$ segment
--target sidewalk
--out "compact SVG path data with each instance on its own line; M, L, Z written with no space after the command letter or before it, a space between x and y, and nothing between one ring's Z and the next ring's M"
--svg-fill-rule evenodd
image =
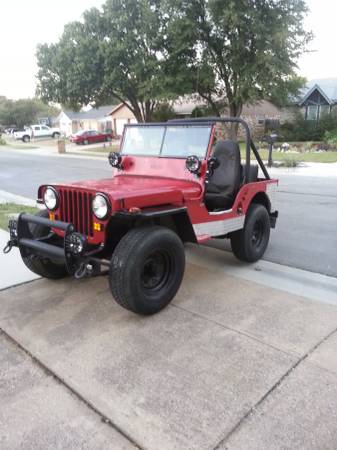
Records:
M23 283L37 279L38 277L29 270L24 264L21 259L19 251L17 248L13 248L9 254L4 254L2 250L8 242L9 237L9 233L1 229L0 230L0 290L4 289L17 284Z
M0 440L6 448L12 448L34 440L34 448L69 447L72 440L82 443L90 429L96 433L87 448L102 448L102 443L111 432L111 448L178 449L216 449L270 450L282 448L320 449L335 448L337 431L337 309L335 305L321 302L336 280L325 280L318 289L320 279L316 278L308 289L309 277L293 269L292 284L286 283L289 273L283 272L277 264L262 262L250 268L233 262L231 255L214 249L189 246L187 269L182 287L171 305L159 314L151 317L139 317L121 308L112 300L106 278L56 281L40 280L0 292L0 328L8 345L14 342L24 350L26 361L34 375L24 386L23 400L18 402L15 389L4 388L6 411L0 418ZM19 363L11 364L7 362L21 360L20 352L12 346L5 357L0 356L0 371L4 380L14 379L19 390L24 378ZM50 390L42 384L35 388L41 367L54 376L49 378ZM53 413L38 414L42 398L50 398ZM68 409L76 422L72 422L62 406L72 397L72 405ZM302 284L302 296L293 294ZM326 281L331 281L330 288L324 291ZM330 303L335 303L331 292Z

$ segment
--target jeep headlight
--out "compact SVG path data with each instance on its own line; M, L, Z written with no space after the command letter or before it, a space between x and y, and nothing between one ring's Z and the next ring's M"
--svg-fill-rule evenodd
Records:
M103 194L98 193L93 199L92 204L92 209L95 216L99 219L104 219L108 215L110 206L107 197Z
M43 198L45 206L50 210L54 210L57 208L58 204L58 194L56 190L53 187L49 186L45 189L44 193Z

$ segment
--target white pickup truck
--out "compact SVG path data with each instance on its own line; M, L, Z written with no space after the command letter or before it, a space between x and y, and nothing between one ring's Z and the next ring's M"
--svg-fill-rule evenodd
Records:
M38 124L36 125L31 125L30 127L26 127L23 131L14 132L14 138L17 140L21 140L24 142L29 142L33 138L39 138L46 137L59 138L61 134L60 129L56 128L51 128L45 125Z

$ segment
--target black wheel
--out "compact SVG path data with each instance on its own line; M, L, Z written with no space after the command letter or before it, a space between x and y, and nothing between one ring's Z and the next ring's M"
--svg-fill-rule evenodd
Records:
M61 263L57 263L50 260L50 259L34 255L30 255L22 258L26 266L33 272L45 278L54 279L60 279L66 277L68 273L65 265ZM47 235L49 231L49 228L44 226L35 224L31 224L30 229L34 238L40 238ZM35 214L38 216L48 218L48 213L45 209Z
M22 141L26 143L30 141L30 136L29 135L25 135L22 137Z
M58 138L60 137L60 133L59 132L55 132L52 134L52 138L55 138L53 139Z
M120 240L112 255L109 276L110 289L116 301L123 307L136 313L148 315L158 312L172 300L179 288L183 277L185 265L185 254L183 245L180 239L173 231L161 226L144 226L130 231Z
M252 203L249 208L246 217L244 228L231 234L231 245L234 255L240 260L247 262L255 262L261 258L265 252L269 241L270 231L270 221L267 209L263 205Z

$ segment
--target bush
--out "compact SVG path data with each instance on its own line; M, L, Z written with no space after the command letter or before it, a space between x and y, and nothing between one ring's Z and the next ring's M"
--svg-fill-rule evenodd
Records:
M155 108L152 115L152 120L156 122L166 122L167 120L174 119L176 116L175 112L172 106L168 103L159 103Z
M280 139L287 141L323 141L326 132L336 131L337 117L336 111L330 114L326 114L321 117L318 123L306 120L301 112L298 112L292 121L285 122L281 127L280 132Z
M288 157L284 159L282 163L283 166L289 168L294 168L300 165L301 163L300 161L293 157Z
M337 129L335 129L331 131L326 131L324 134L324 139L323 139L325 143L331 146L333 146L337 145Z
M7 144L5 140L5 139L0 136L0 145L6 145Z

